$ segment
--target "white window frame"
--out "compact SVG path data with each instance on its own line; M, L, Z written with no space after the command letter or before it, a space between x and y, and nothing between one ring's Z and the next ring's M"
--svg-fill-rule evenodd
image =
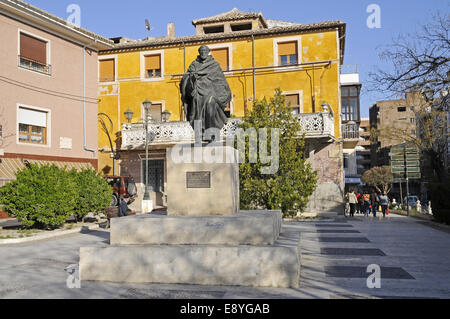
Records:
M151 101L152 105L155 104L161 104L162 106L161 112L167 111L166 110L166 101L164 100L160 100L162 101ZM140 107L141 115L141 119L144 123L145 121L145 110L142 102Z
M283 91L282 90L281 95L285 96L288 95L298 94L299 96L299 100L300 114L303 114L304 112L303 94L303 90L295 90L291 91Z
M301 66L293 66L279 67L278 48L278 43L292 42L296 41L297 43L298 64L301 64L303 60L302 53L302 37L300 36L293 36L291 37L275 38L273 41L273 65L278 67L279 68L275 68L275 72L278 72L292 70L297 70L301 69Z
M51 76L53 72L52 68L50 74L45 73L36 71L23 67L20 66L20 49L21 45L20 38L20 34L22 33L31 37L33 37L44 42L46 42L46 62L47 66L52 64L51 63L51 40L47 39L25 30L19 28L18 30L17 51L17 66L19 70L23 70L44 76Z
M97 81L99 85L108 85L117 84L118 82L118 56L117 54L115 55L106 55L98 56L98 64ZM107 60L112 60L110 59L114 59L114 69L115 67L114 74L115 72L114 77L115 77L114 81L110 82L100 82L100 61Z
M164 64L165 66L164 60L165 62L164 55L164 50L149 50L151 51L146 51L140 52L140 80L143 82L152 82L161 81L165 80L165 71ZM145 75L145 56L149 56L152 55L160 55L161 59L161 77L153 78L147 78Z
M233 44L231 43L225 43L221 44L217 44L207 45L210 50L221 49L227 48L228 50L228 62L229 70L233 70ZM226 71L225 73L224 71L224 75L231 75L234 73L230 71ZM210 54L211 56L211 51Z
M35 147L46 148L51 148L51 111L50 109L34 106L32 106L20 103L17 103L16 106L16 144L19 145ZM19 141L19 110L20 108L24 108L36 111L43 112L47 113L46 140L46 144L42 144L24 143Z

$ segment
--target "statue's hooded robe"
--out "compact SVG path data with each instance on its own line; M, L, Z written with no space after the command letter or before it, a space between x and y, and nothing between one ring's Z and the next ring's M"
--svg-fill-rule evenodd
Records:
M202 127L203 131L212 128L222 129L227 121L227 117L223 111L232 98L231 91L219 63L214 60L212 56L208 56L203 62L199 56L190 66L187 72L184 76L180 84L180 88L187 118L194 129L194 121L202 121Z

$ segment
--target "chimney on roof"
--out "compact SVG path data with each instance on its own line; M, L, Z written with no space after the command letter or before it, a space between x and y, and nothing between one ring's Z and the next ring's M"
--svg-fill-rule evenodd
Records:
M169 23L167 26L167 34L168 38L173 39L175 38L175 27L174 23Z

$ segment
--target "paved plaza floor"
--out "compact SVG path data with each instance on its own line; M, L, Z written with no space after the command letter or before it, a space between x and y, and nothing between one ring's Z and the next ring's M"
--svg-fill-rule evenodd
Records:
M392 215L385 219L358 216L354 218L341 218L330 220L320 220L305 222L284 222L283 230L301 232L301 268L300 289L179 285L101 283L97 282L81 282L81 288L68 289L66 267L79 262L79 247L100 247L109 245L109 231L97 230L86 233L32 243L0 246L0 298L41 298L88 299L92 298L123 299L243 299L250 298L254 299L303 298L307 299L378 298L450 298L450 232L448 228L437 226L433 223L403 216ZM373 274L366 271L369 265L380 266L380 288L368 288L368 277L372 275L369 282L374 283Z

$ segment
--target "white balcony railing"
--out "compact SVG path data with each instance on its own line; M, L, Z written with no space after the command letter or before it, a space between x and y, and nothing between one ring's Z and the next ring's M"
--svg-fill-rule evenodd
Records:
M300 122L301 130L300 134L304 133L306 138L320 138L324 137L329 138L335 137L334 120L330 113L326 112L321 113L314 113L298 114L298 121Z
M349 122L349 123L342 124L342 134L343 138L347 140L352 139L359 139L360 135L359 131L359 127L357 123L353 123Z
M194 131L188 122L168 122L164 123L149 124L149 138L151 145L158 145L184 143L195 143L195 137ZM314 113L312 114L299 114L298 119L302 128L301 134L305 133L306 138L322 138L320 137L330 138L334 138L334 120L329 113ZM122 137L122 149L128 149L143 148L145 145L145 129L143 124L123 124ZM240 119L229 119L225 126L221 131L221 136L223 140L233 138L236 134L238 126L241 121Z

